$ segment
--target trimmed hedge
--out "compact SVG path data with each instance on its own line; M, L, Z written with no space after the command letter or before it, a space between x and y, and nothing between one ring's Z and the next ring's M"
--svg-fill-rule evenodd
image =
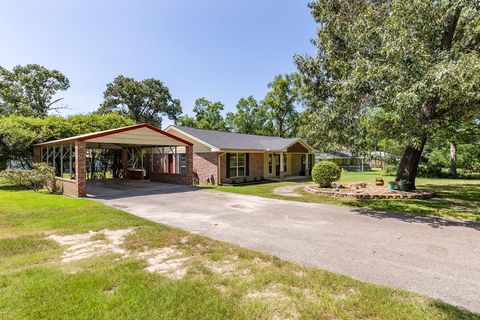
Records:
M338 181L341 176L341 171L339 166L333 162L329 161L323 161L316 163L312 170L312 180L317 183L318 183L320 187L330 187L332 182Z

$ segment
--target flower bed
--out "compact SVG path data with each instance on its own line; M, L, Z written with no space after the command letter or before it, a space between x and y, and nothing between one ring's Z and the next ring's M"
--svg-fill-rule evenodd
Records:
M310 193L338 197L361 199L429 199L435 196L435 193L431 191L419 190L415 190L406 192L402 191L385 189L385 187L369 186L364 188L360 188L356 185L344 186L337 188L322 188L317 185L309 185L304 188L304 190Z

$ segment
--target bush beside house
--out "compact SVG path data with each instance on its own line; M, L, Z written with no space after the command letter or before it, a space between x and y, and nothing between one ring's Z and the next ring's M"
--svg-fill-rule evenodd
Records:
M333 162L329 161L323 161L316 163L312 170L312 180L317 183L318 183L320 187L331 187L331 183L339 180L341 175L341 171L339 166Z

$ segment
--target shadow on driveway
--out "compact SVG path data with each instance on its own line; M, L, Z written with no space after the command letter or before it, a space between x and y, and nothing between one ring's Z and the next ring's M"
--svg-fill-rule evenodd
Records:
M359 215L367 216L382 220L383 219L394 219L409 223L421 223L429 225L434 228L451 227L462 227L471 228L480 231L480 222L472 221L468 221L456 220L439 217L415 214L411 213L400 213L369 209L361 208L355 208L351 211Z

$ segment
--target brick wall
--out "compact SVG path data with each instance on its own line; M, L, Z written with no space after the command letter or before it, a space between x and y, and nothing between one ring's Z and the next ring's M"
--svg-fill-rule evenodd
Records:
M245 180L250 181L259 180L264 177L264 153L249 153L249 177L241 177L235 178L235 182L242 182ZM222 155L220 158L220 183L231 183L232 179L226 177L226 155Z
M33 162L36 163L40 163L41 161L41 148L40 146L36 146L34 147Z
M172 174L168 173L152 172L151 174L150 181L161 182L179 184L186 184L188 185L189 180L188 175L184 174Z
M300 143L298 142L288 148L287 151L287 152L291 153L293 152L302 153L306 153L309 151Z
M249 156L249 180L255 178L259 179L263 177L264 175L264 154L262 153L250 153Z
M291 157L291 174L294 175L300 175L300 172L302 168L301 159L302 155L300 154L292 154Z
M76 180L72 180L56 177L55 182L57 186L63 193L64 194L76 197L78 197L78 188Z
M194 164L193 157L193 145L191 146L186 146L185 150L186 154L186 179L185 184L190 185L194 184L193 183L193 168Z
M75 170L76 176L77 192L76 196L81 197L86 197L86 145L85 141L75 141Z
M197 153L193 154L193 171L198 177L200 183L207 183L218 184L218 171L217 169L218 153L214 152L209 152L207 153Z

